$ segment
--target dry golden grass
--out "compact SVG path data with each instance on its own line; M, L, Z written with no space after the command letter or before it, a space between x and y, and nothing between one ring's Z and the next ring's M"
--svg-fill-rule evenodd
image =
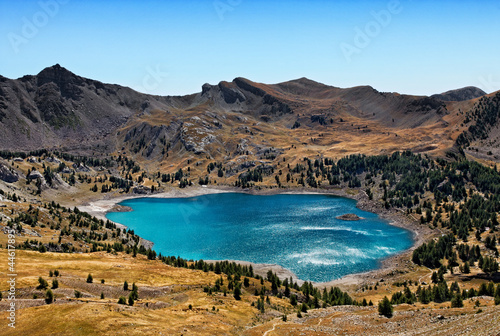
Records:
M385 334L389 331L410 332L443 330L443 335L471 326L485 330L495 325L499 326L500 307L493 307L492 298L479 298L480 308L485 312L477 318L473 318L477 312L476 299L464 300L465 308L448 310L449 303L422 305L397 305L394 316L391 320L379 316L376 309L378 300L403 288L392 286L392 281L414 278L426 279L429 274L425 268L418 268L414 273L402 274L380 283L377 290L356 291L351 294L358 300L365 298L374 302L375 307L335 307L310 311L299 319L288 301L272 297L271 303L276 309L267 306L265 314L261 314L250 304L257 299L251 294L260 287L259 281L252 279L250 287L245 289L241 301L237 301L229 294L215 293L208 296L201 288L221 277L213 273L171 267L160 262L147 260L144 256L133 257L122 253L114 255L101 252L89 254L75 254L43 253L18 250L16 258L16 267L18 275L17 289L23 292L35 293L42 297L44 292L35 289L39 275L48 280L48 270L60 270L59 288L55 290L56 302L48 305L20 294L19 299L28 307L18 310L15 330L9 330L9 335L105 335L109 334L126 335L152 334L175 335L187 334L200 335L264 335L305 335L360 334ZM139 288L139 299L132 307L117 304L117 297L128 293L121 288L125 279L130 285L135 282ZM437 314L445 316L444 322L430 326L429 321L436 321ZM75 289L83 292L84 298L76 299L72 294ZM0 249L0 260L7 260L6 249ZM85 281L90 272L95 281L91 285ZM283 323L280 317L287 314L289 322ZM7 283L0 283L0 290L7 290ZM0 319L6 320L7 312L0 312ZM6 263L2 263L1 272L5 274ZM105 300L99 298L101 292L105 294ZM0 305L6 308L4 299ZM493 314L494 318L485 318ZM451 321L457 321L453 327Z
M110 285L122 285L125 280L131 284L135 282L138 286L161 286L184 285L200 286L215 282L218 277L212 273L207 274L202 271L188 270L169 266L157 260L155 261L148 260L145 256L139 255L135 258L124 253L120 253L115 255L103 252L89 253L41 253L33 251L18 250L16 257L16 266L21 286L36 286L39 276L48 277L49 271L58 269L63 276L85 280L88 274L92 274L96 282L103 278ZM6 249L0 249L0 260L7 260L7 253ZM7 283L1 283L0 289L7 290ZM5 272L6 263L0 268Z
M244 322L248 323L252 313L247 305L242 309L237 306L230 307L231 311L227 310L221 310L214 312L209 309L195 309L167 308L155 310L141 308L137 307L119 306L113 303L102 303L92 302L88 303L77 302L77 303L60 305L55 304L25 309L20 312L17 318L16 330L8 335L93 335L149 335L153 334L174 335L188 334L207 335L233 335L237 329L243 329ZM207 306L211 304L194 296L189 298L195 304Z
M39 275L49 281L49 270L59 270L61 274L59 278L60 287L54 291L57 301L53 304L21 309L17 316L17 325L13 335L74 334L78 335L103 334L148 334L162 332L166 335L180 334L189 330L201 335L211 335L217 329L222 334L233 334L235 330L251 323L257 311L249 304L255 300L246 293L241 301L236 301L230 294L225 298L221 293L210 295L204 293L201 287L215 282L220 276L200 271L171 267L158 261L149 261L143 256L133 257L123 254L113 255L101 253L85 254L64 254L17 251L16 260L17 280L17 290L37 287ZM138 286L140 298L133 307L117 305L117 295L128 295L121 289L125 280L131 285L135 282ZM81 299L71 298L73 289L81 291L85 296ZM6 249L0 249L0 260L7 260ZM85 281L90 272L95 283L89 284ZM7 290L7 284L3 281L0 289ZM6 263L2 263L2 274L6 272ZM106 298L101 301L99 292L105 293ZM105 279L105 284L100 284L100 279ZM3 311L0 316L5 317L7 313Z

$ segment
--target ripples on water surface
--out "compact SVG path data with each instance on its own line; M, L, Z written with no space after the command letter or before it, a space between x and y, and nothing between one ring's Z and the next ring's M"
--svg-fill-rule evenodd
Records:
M154 198L139 198L125 201L119 204L131 207L135 211L107 214L108 219L124 224L140 236L155 243L154 249L164 255L174 255L189 259L222 260L241 260L253 262L278 264L294 272L300 279L318 282L333 280L349 274L362 272L377 268L380 261L386 257L409 248L412 242L410 232L390 225L375 214L359 210L354 200L327 195L294 195L286 194L266 196L235 193L223 193L187 198L166 199ZM334 218L345 213L353 213L365 219L358 221L345 221Z

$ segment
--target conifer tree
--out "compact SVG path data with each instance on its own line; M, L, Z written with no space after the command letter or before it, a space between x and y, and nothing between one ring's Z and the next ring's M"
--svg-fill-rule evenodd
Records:
M385 296L382 301L379 302L378 309L380 315L383 315L390 318L393 314L393 307L388 298Z

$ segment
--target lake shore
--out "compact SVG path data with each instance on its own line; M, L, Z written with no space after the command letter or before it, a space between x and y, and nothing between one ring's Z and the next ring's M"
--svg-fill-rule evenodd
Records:
M369 199L365 192L349 189L331 188L319 190L311 190L306 188L280 189L243 190L235 187L205 187L198 186L181 189L175 188L156 194L140 195L109 195L105 198L79 205L78 208L100 219L107 220L106 216L107 212L126 211L132 210L118 204L128 199L141 198L186 198L212 194L237 192L255 195L296 194L311 194L332 195L356 200L359 209L377 214L391 225L409 230L412 234L413 243L411 248L381 261L379 268L363 273L350 274L328 282L314 283L318 288L337 286L344 288L374 283L388 277L395 272L408 267L411 262L411 254L413 250L431 237L437 234L426 225L422 225L415 219L409 218L404 211L400 211L393 209L387 210L378 202ZM291 277L300 284L304 281L297 279L296 275L291 271L275 264L259 264L243 261L234 261L243 265L252 265L255 273L260 275L265 276L268 270L272 270L282 279ZM141 242L147 247L152 247L154 243L143 239ZM118 227L126 228L123 224L116 223Z

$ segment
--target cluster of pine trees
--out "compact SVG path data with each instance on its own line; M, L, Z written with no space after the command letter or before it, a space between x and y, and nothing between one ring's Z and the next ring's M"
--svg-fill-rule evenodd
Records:
M468 129L468 130L460 135L457 140L457 145L468 147L471 141L476 140L485 139L488 137L488 133L491 127L495 126L500 118L500 93L496 93L493 97L483 96L474 107L471 111L467 113L465 123L467 124L471 121L475 121Z
M18 214L7 222L7 226L21 233L25 224L34 227L41 225L47 226L54 230L60 230L58 241L45 244L33 239L17 244L16 247L20 249L26 249L37 250L41 252L51 251L60 252L75 252L76 248L67 243L62 243L62 239L68 236L72 237L76 241L80 241L92 246L87 252L105 251L110 252L122 252L148 255L148 251L144 246L139 245L140 237L132 230L128 230L117 228L115 224L109 220L105 221L92 216L85 212L81 212L78 208L67 208L53 202L43 204L43 206L50 216L50 222L40 223L39 216L40 211L39 207L31 205L26 212ZM114 240L114 243L108 243L109 240ZM67 223L63 225L63 220Z
M455 282L448 286L447 282L439 278L434 280L435 283L427 286L418 286L414 294L409 287L405 286L404 290L394 293L390 301L393 304L404 304L402 303L412 304L418 302L425 304L432 302L440 303L447 302L451 302L452 307L463 307L463 300L481 296L487 296L494 297L496 305L500 304L500 283L495 286L494 282L484 283L481 284L478 290L471 288L468 290L465 289L461 290L459 284Z

